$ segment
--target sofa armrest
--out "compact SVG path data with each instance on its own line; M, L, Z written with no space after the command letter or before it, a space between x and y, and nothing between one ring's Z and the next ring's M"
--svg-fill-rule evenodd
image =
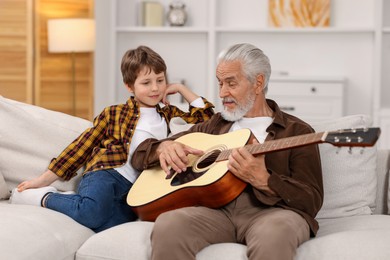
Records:
M377 157L377 170L376 168L378 179L377 187L376 208L373 214L388 214L388 210L390 205L389 182L390 157L390 150L378 150Z
M46 171L51 159L55 157L70 143L86 129L92 125L90 121L40 107L28 104L5 98L0 95L0 174L3 175L10 191L21 182L38 176L45 171ZM68 182L59 180L52 185L61 191L66 191L73 190L77 187L80 175Z

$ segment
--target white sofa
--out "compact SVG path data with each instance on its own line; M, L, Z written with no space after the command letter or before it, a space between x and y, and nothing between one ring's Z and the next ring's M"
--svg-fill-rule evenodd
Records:
M66 259L88 260L93 259L149 259L150 253L149 237L154 223L138 221L121 225L96 234L61 213L34 206L8 204L9 191L21 181L38 175L44 171L51 158L55 156L82 131L92 123L89 121L7 99L0 96L0 199L0 259L37 259L41 260ZM336 148L328 144L320 144L323 168L325 197L324 204L317 217L320 227L317 237L310 239L298 248L296 259L314 260L361 259L390 259L390 218L388 212L390 150L377 151L376 147L361 149ZM244 245L227 243L209 246L197 254L197 259L247 259ZM332 130L342 128L370 126L371 122L369 117L364 115L355 115L313 125L317 131ZM58 182L54 184L60 191L72 190L77 186L78 177L68 182Z

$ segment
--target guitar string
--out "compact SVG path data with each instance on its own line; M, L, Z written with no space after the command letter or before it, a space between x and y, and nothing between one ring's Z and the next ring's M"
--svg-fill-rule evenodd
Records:
M268 141L262 144L256 144L246 145L248 151L253 154L257 154L264 153L268 151L277 150L278 147L282 147L279 149L288 148L293 148L293 147L317 142L320 141L323 134L323 132L318 133L312 133L299 136L288 137L286 138ZM218 158L221 160L226 160L231 153L232 149L222 151L218 154L214 152L209 154L211 155L203 159L200 163L207 163L208 165L218 160ZM348 131L340 130L339 133L343 133ZM354 130L360 130L359 128Z

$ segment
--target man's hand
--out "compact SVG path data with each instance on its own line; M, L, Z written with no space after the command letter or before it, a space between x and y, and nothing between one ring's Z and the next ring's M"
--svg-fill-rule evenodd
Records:
M178 142L172 141L163 141L158 147L156 151L160 161L161 168L169 175L169 166L175 171L179 173L186 170L189 162L187 155L191 154L200 156L204 154L202 150L195 149L191 147Z
M271 194L275 194L268 186L268 180L270 176L267 170L265 163L265 155L263 154L255 157L244 147L242 147L232 150L231 154L228 159L229 160L228 167L229 171L242 180L250 184L254 187L259 190L265 191ZM257 141L252 142L257 144Z
M243 146L242 148L234 149L228 159L229 160L228 167L229 171L231 172L239 178L246 182L250 183L252 186L256 187L256 185L266 185L269 177L269 173L267 171L265 166L264 155L262 155L255 157L245 148Z

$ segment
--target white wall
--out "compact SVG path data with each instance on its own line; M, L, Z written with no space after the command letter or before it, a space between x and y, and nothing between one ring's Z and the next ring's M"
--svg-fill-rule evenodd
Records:
M113 82L110 82L110 68L109 64L110 58L110 39L111 35L110 28L111 30L110 24L111 14L110 5L110 1L102 0L95 0L95 8L96 30L96 47L94 65L95 63L94 74L95 74L94 81L95 90L94 103L94 114L95 116L101 112L103 108L112 104L114 102L108 98L112 90L110 86L112 86ZM117 65L119 70L119 63L118 65Z
M290 75L301 76L339 76L347 78L345 106L345 115L362 113L373 114L374 91L374 31L375 1L361 0L344 0L332 1L332 26L340 29L339 31L321 32L290 32L279 33L262 31L236 32L229 31L216 33L215 39L207 39L208 34L164 33L157 37L152 33L113 33L110 27L112 23L122 26L136 25L137 17L135 6L136 0L118 0L119 4L126 7L117 10L118 16L114 17L109 0L95 0L96 11L97 33L98 40L97 44L95 66L95 115L104 107L112 103L123 102L128 95L121 83L121 77L119 69L121 55L129 48L133 48L140 44L148 44L163 56L166 60L171 73L189 79L189 85L196 88L196 92L209 98L214 98L213 103L219 103L216 83L209 80L214 78L215 67L210 65L210 59L215 60L213 56L228 45L239 42L250 42L262 48L270 58L274 71L287 71ZM214 0L216 4L216 14L209 14L206 9L209 0L184 0L191 15L188 26L196 25L202 28L209 23L213 24L215 18L215 26L227 28L232 27L254 27L254 23L258 24L260 28L266 28L267 6L267 0L246 0L244 4L237 0ZM215 50L210 52L208 44L214 40ZM114 44L115 53L109 53L113 50L110 44ZM169 0L160 1L168 6ZM180 55L187 52L187 55Z

